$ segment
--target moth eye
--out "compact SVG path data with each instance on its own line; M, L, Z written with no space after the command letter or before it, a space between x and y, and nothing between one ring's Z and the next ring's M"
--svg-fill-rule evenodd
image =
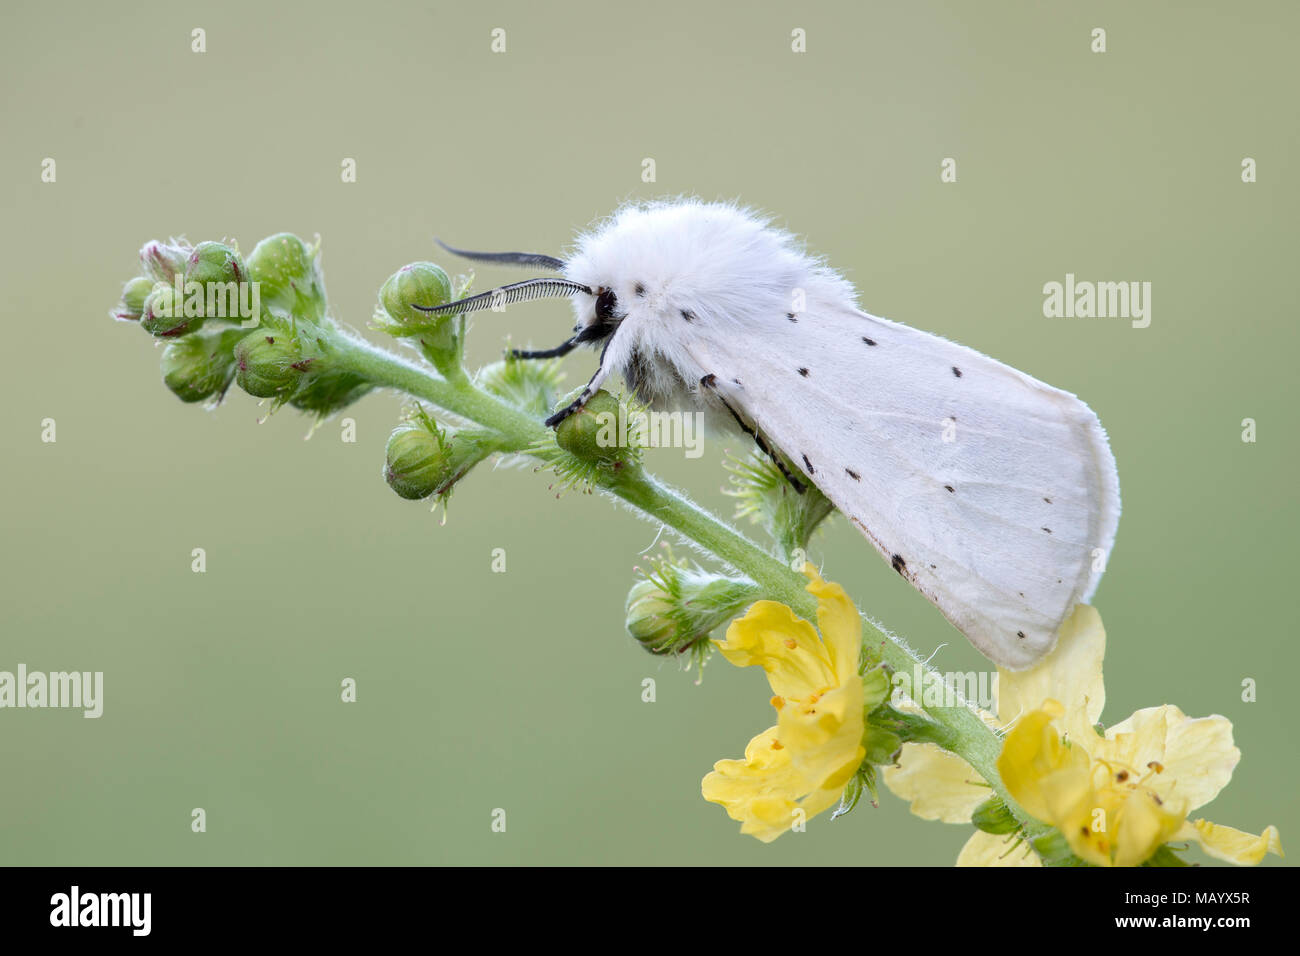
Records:
M605 320L609 320L614 318L617 301L615 294L612 289L605 288L599 291L596 302L595 309L595 314L598 319Z

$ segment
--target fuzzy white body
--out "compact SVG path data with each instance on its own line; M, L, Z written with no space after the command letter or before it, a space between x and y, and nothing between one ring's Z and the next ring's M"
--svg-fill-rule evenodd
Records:
M1111 549L1120 511L1118 477L1108 442L1095 414L1080 400L964 346L860 311L851 284L803 252L792 237L733 205L684 201L626 207L580 240L564 267L566 278L615 292L615 319L597 317L594 296L574 296L579 329L601 322L611 328L591 390L617 371L653 406L705 410L714 422L732 425L728 404L820 488L891 564L988 657L1011 670L1030 666L1053 647L1058 629L1077 603L1089 601Z

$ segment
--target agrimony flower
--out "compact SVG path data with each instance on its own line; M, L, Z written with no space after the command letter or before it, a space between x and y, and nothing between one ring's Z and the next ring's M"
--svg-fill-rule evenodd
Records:
M716 644L724 656L736 666L760 665L767 673L778 723L751 740L742 760L720 760L701 783L704 799L721 804L732 818L742 823L741 831L769 843L791 828L797 818L806 819L834 805L864 759L863 685L859 674L861 620L841 586L823 581L809 563L804 569L810 580L807 590L818 598L818 630L781 603L761 600L727 629L726 640Z
M990 724L1009 729L997 767L1008 791L1027 813L1059 829L1072 854L1093 865L1138 865L1148 860L1169 841L1196 841L1213 857L1235 863L1258 863L1267 851L1281 852L1276 828L1269 827L1259 837L1202 820L1187 822L1187 813L1211 801L1228 782L1241 754L1233 744L1231 723L1224 717L1190 718L1171 705L1143 709L1102 733L1098 724L1105 700L1102 672L1106 634L1096 609L1081 604L1062 628L1054 651L1035 667L1019 672L1000 671L995 684L998 716L983 715ZM989 798L989 788L965 761L931 744L905 744L897 767L885 770L885 785L911 803L912 812L927 819L966 824ZM958 856L958 865L1040 865L1041 859L1027 847L1017 848L1008 837L977 830Z

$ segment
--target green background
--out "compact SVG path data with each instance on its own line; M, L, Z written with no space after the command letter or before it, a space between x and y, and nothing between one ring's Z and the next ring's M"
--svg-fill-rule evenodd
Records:
M408 261L436 257L434 234L469 247L563 250L576 232L628 199L681 194L738 199L773 213L858 285L864 309L957 339L1086 399L1107 427L1120 468L1125 514L1097 602L1109 632L1107 723L1159 702L1231 718L1243 757L1230 787L1203 815L1256 833L1269 822L1297 837L1295 562L1296 162L1294 4L1089 3L535 4L232 3L8 6L0 39L5 374L0 379L3 448L0 668L104 670L105 713L0 710L0 860L12 864L951 863L970 829L920 821L896 797L764 847L699 796L700 777L772 721L762 674L713 661L702 682L643 652L622 631L624 596L657 529L596 496L556 495L530 469L480 469L457 490L446 526L423 505L399 500L380 479L384 445L401 403L385 392L352 407L358 441L344 444L337 419L303 442L309 422L287 411L270 417L237 388L214 414L180 404L160 385L154 341L107 316L146 239L235 237L245 251L270 232L320 233L334 314L363 328L384 278ZM833 521L813 554L870 614L954 671L988 665L848 527ZM1153 323L1139 331L1122 319L1044 319L1041 287L1070 271L1082 279L1152 281ZM569 329L568 303L552 300L478 318L470 351L485 362L506 340L554 345ZM690 462L676 449L648 453L650 467L723 514L721 448L744 449L731 438ZM595 361L586 350L566 360L570 383L585 380ZM1109 31L1105 55L1089 52L1092 27ZM358 703L339 702L342 678L358 680ZM1242 157L1258 160L1258 183L1240 182ZM958 183L939 182L942 158L957 159ZM507 30L507 53L489 52L491 28ZM190 832L191 808L207 810L207 833ZM207 574L190 572L192 548L206 548ZM42 158L57 160L57 183L40 183ZM356 158L358 182L340 182L342 158ZM190 52L192 28L206 29L207 53ZM807 30L807 53L790 52L793 28ZM508 810L507 833L489 829L495 807ZM657 183L641 182L642 158L656 159ZM1241 442L1244 417L1258 421L1258 442ZM1242 703L1243 679L1258 680L1258 702ZM57 420L57 443L39 440L45 417ZM657 702L640 701L643 678L656 678ZM490 573L496 547L507 550L507 573ZM482 285L521 276L482 269Z

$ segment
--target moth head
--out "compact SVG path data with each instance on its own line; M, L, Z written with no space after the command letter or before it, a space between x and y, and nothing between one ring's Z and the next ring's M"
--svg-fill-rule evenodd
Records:
M414 305L417 309L430 314L453 315L488 309L496 310L518 302L542 298L568 296L573 298L578 315L578 329L613 328L624 316L617 293L612 286L590 284L561 276L533 278L509 284L453 302L433 307ZM562 272L567 265L563 260L546 254L512 252L494 253L465 251L451 247L437 240L442 247L453 254L473 260L498 264L537 267Z
M603 328L607 327L611 329L625 317L625 312L621 307L617 294L613 288L605 286L596 286L589 302L584 299L574 300L578 317L577 322L579 329Z
M611 332L632 313L653 311L662 304L665 298L658 284L654 284L640 271L633 266L618 267L598 266L581 254L567 264L565 272L571 280L580 282L592 288L592 296L574 296L576 326L579 331L585 330Z

